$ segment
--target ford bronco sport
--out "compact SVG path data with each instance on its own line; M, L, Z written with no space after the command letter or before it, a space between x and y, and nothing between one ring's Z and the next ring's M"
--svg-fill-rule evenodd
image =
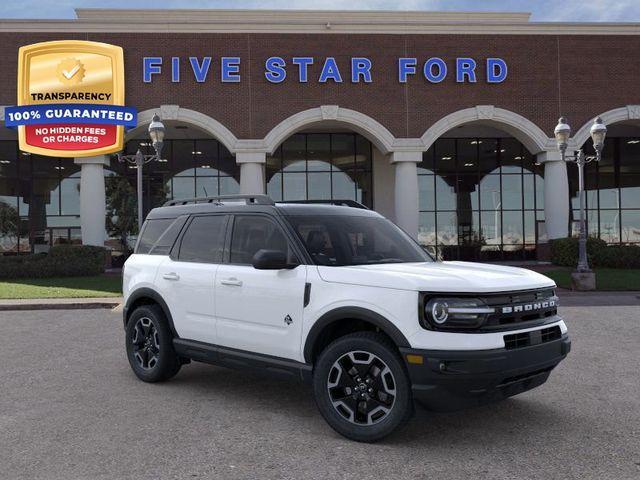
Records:
M554 282L543 275L524 269L475 263L434 261L411 237L380 215L352 201L274 203L268 196L238 196L172 201L149 212L134 253L125 263L123 285L125 301L124 318L127 357L134 372L142 381L155 382L171 379L190 360L232 367L247 367L310 381L318 409L330 426L352 440L372 442L392 433L411 417L414 399L433 410L452 410L499 400L542 385L571 348L564 321L558 316Z

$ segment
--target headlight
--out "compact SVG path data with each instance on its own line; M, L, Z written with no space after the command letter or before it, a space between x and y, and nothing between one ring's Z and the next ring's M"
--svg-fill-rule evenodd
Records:
M432 298L425 304L424 311L424 316L431 327L442 328L475 328L482 324L489 314L494 313L495 309L489 306L481 300L476 298Z

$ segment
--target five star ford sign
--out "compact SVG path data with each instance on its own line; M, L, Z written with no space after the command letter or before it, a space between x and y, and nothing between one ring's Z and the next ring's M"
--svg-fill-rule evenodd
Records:
M112 153L123 149L124 127L135 127L137 123L136 109L124 106L124 65L122 48L104 43L74 40L38 43L20 48L18 71L18 106L5 109L6 126L18 128L20 149L26 152L59 157L82 157Z

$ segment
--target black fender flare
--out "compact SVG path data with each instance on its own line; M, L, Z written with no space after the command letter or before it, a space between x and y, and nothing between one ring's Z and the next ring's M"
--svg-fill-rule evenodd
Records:
M374 325L391 338L398 347L403 347L407 348L411 346L403 333L389 320L376 312L360 307L339 307L324 314L316 321L310 330L305 341L303 352L304 356L306 362L311 363L315 344L323 330L329 325L337 321L345 319L352 319L364 321Z
M129 297L123 308L123 323L126 330L128 318L132 305L141 298L148 298L152 300L160 306L167 319L171 331L175 338L179 338L175 328L172 315L168 306L160 294L156 291L147 287L141 287L143 288L136 289Z

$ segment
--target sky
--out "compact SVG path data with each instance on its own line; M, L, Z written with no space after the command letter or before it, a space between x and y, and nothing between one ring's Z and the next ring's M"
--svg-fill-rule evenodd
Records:
M75 18L74 8L216 8L279 9L390 10L455 11L511 11L532 13L532 21L595 22L640 22L640 0L396 0L321 0L247 0L21 0L3 2L0 18Z

